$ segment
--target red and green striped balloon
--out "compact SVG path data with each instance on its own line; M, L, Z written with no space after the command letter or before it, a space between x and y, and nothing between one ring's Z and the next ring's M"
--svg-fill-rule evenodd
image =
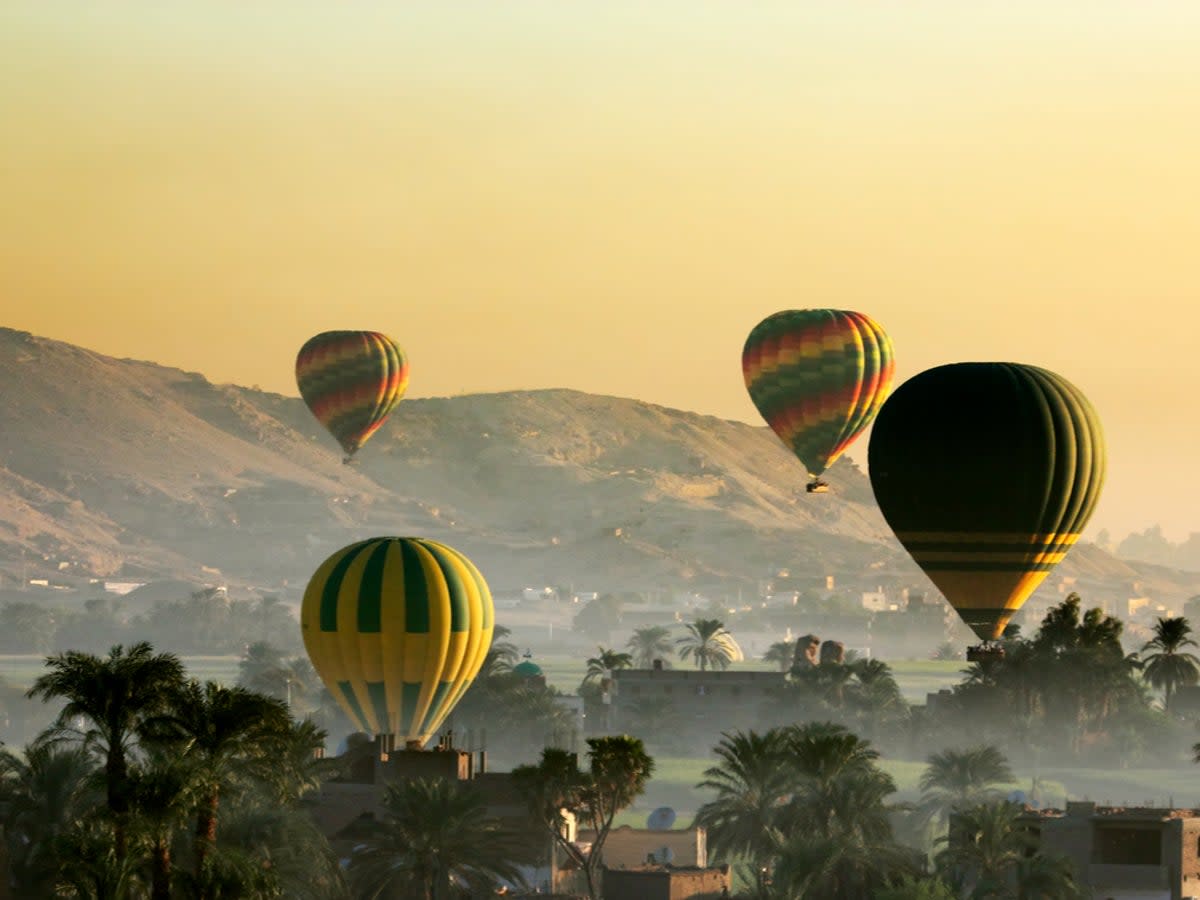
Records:
M408 381L408 362L403 350L387 335L369 331L327 331L312 337L301 348L296 361L296 379L302 397L316 418L337 440L345 452L347 462L382 425L404 394Z
M780 311L757 324L745 342L742 360L745 383L753 403L784 444L796 454L814 478L823 473L873 420L890 391L894 370L892 343L880 325L864 313L831 309Z

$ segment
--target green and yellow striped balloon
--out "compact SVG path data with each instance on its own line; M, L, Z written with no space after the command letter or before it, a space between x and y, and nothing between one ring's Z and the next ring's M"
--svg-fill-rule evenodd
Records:
M318 569L306 588L301 610L301 627L305 646L313 666L344 710L363 730L377 735L392 734L401 742L423 744L438 729L480 670L492 640L494 625L493 601L483 576L465 556L444 544L421 538L377 537L350 545L332 555Z
M745 384L755 407L784 443L803 462L814 479L825 471L872 421L890 391L894 369L892 343L880 325L864 313L832 309L786 310L764 319L752 330L744 345L742 361Z
M880 509L901 543L969 626L984 640L999 638L1010 619L1077 540L1099 498L1105 475L1105 446L1098 417L1084 394L1062 376L1038 367L1009 363L961 363L932 368L905 382L886 402L876 421L869 446L870 479Z
M303 345L296 359L296 379L301 396L319 422L335 437L345 452L347 462L382 425L403 396L408 382L408 362L403 350L389 337L378 332L364 331L328 331L314 336Z

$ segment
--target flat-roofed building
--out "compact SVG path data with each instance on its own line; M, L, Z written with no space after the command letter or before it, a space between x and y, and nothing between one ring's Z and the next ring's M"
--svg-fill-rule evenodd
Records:
M1064 856L1072 861L1078 882L1098 900L1200 900L1200 810L1142 807L1101 807L1092 802L1068 802L1066 810L1027 810L1018 820L1036 841L1036 848L1044 854ZM955 838L952 824L951 841Z
M764 705L774 691L785 687L785 674L777 671L709 671L653 669L621 669L613 672L611 682L611 715L610 730L621 731L637 724L641 710L669 705L671 710L670 719L685 735L715 741L723 731L758 727Z

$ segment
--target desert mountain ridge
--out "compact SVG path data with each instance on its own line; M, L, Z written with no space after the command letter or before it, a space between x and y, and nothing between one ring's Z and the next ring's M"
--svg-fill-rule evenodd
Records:
M237 585L296 598L314 569L334 550L357 539L386 534L418 535L446 541L475 560L497 593L544 585L565 585L577 591L684 590L721 594L755 589L779 570L816 581L832 574L839 584L929 586L882 520L866 478L849 457L830 469L828 495L805 494L805 470L768 429L622 398L555 389L404 400L350 466L299 398L209 382L204 376L143 361L117 359L62 342L0 327L0 578L6 588L39 579L167 580ZM1056 573L1121 593L1153 591L1170 604L1200 592L1200 575L1119 560L1091 544L1074 549Z

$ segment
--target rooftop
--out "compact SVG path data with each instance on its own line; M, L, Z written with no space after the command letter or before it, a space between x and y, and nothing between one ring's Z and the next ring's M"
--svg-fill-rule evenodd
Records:
M1163 821L1175 819L1200 818L1200 809L1190 808L1110 806L1099 806L1089 801L1070 801L1066 810L1054 808L1036 809L1026 806L1023 816L1027 818L1052 819L1067 818L1101 818L1111 820Z

